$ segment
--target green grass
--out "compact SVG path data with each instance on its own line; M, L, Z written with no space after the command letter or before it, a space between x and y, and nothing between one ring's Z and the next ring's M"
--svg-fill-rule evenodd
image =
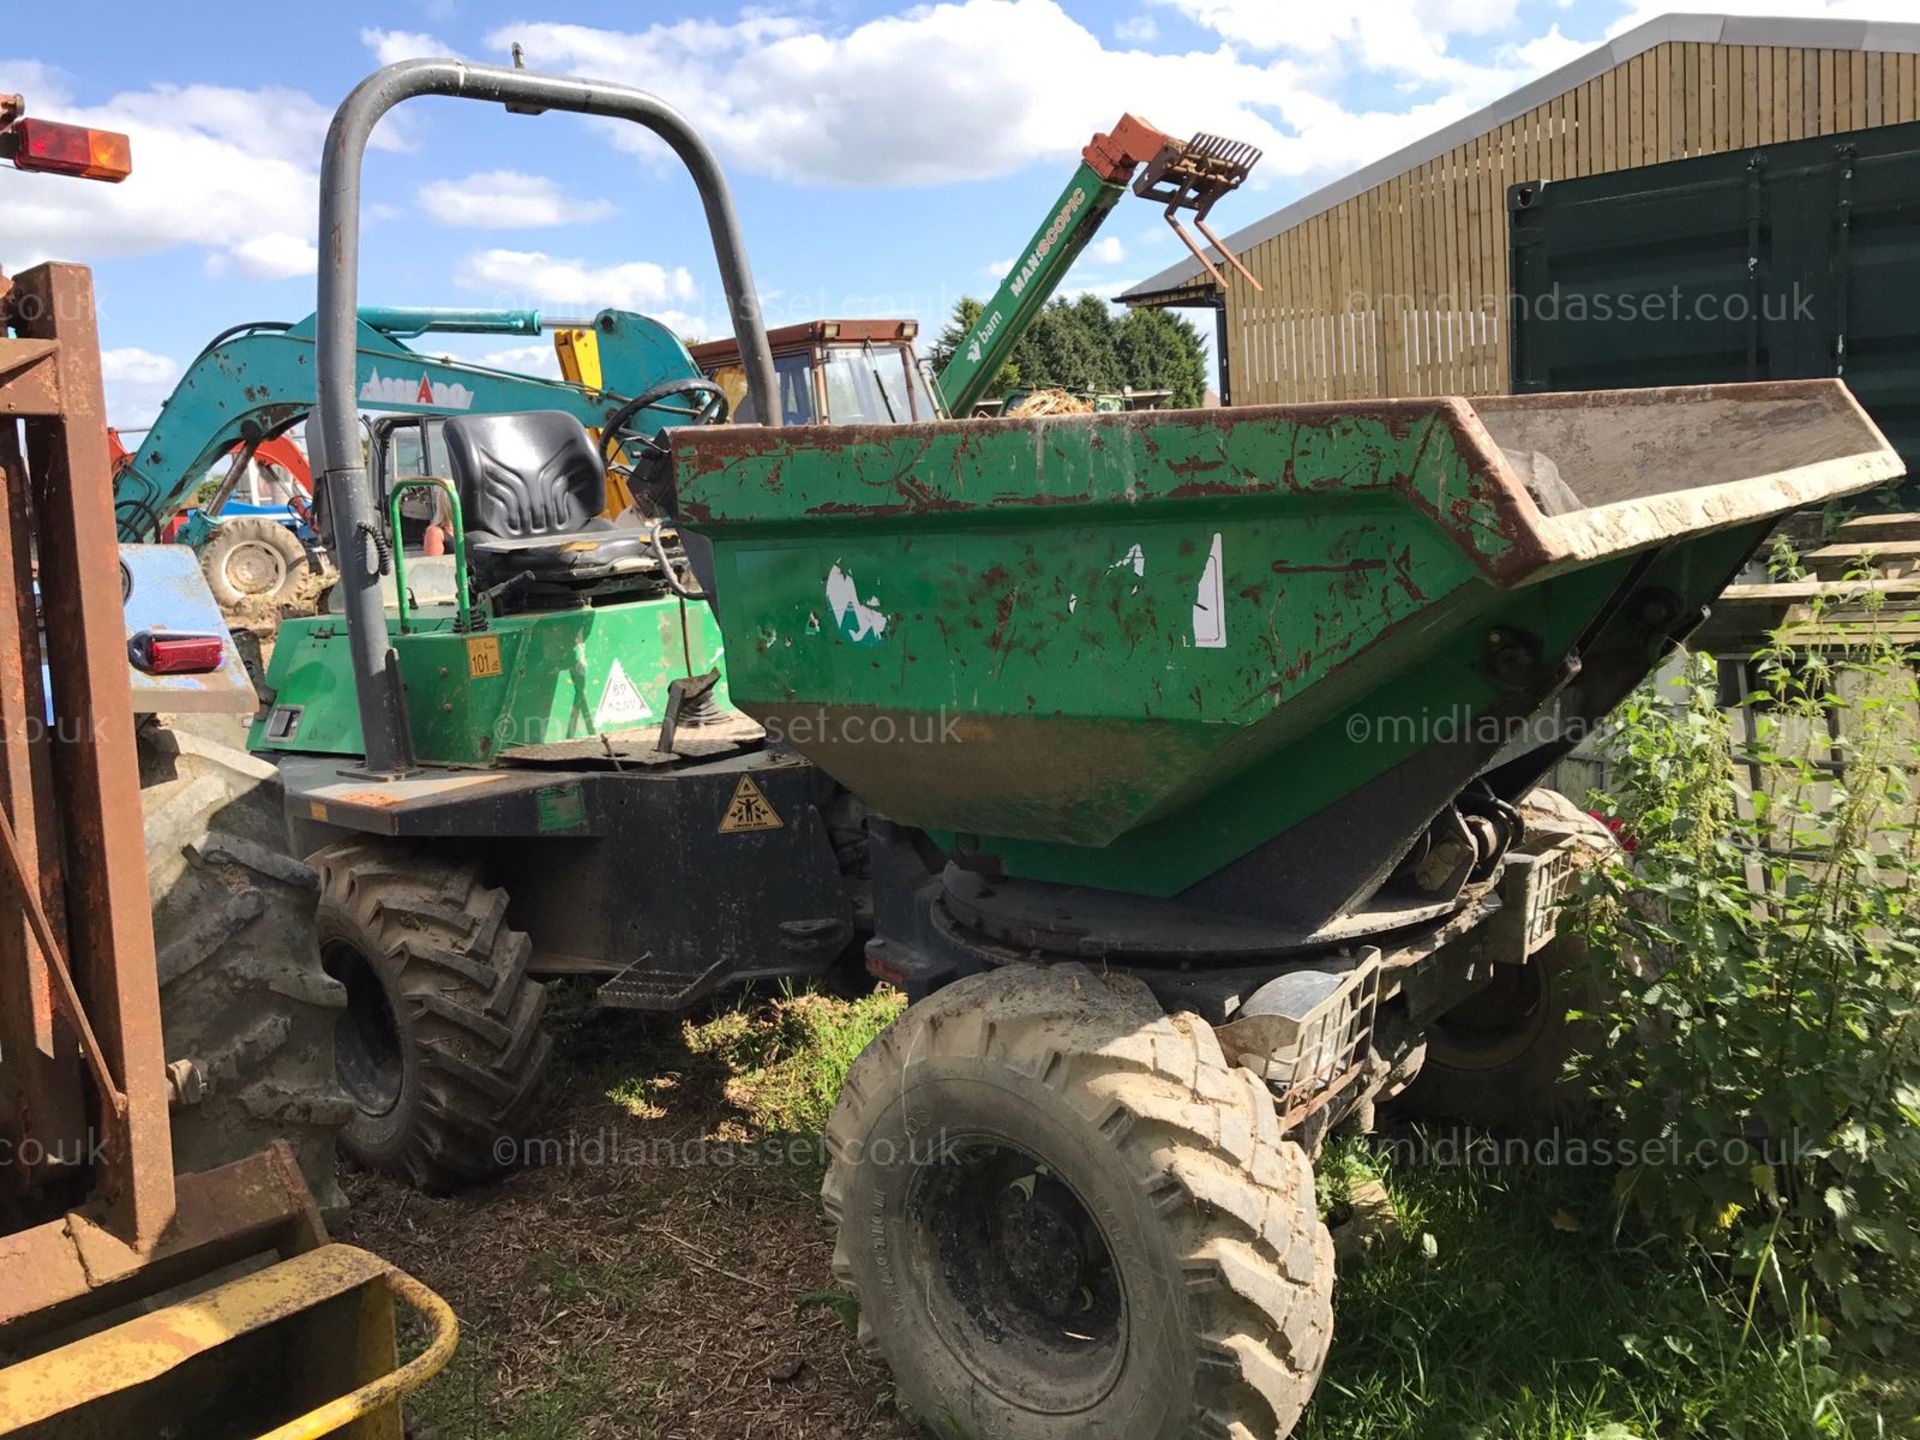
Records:
M765 1134L816 1134L823 1130L849 1068L862 1050L901 1012L905 999L898 992L882 989L853 1000L788 991L770 1002L744 1004L705 1021L685 1025L688 1052L723 1067L728 1075L725 1097L744 1112L749 1123Z
M1669 1440L1692 1436L1779 1440L1920 1435L1920 1394L1912 1386L1913 1363L1892 1364L1834 1350L1824 1338L1795 1342L1770 1318L1748 1328L1706 1266L1664 1241L1631 1246L1612 1237L1607 1172L1482 1169L1428 1163L1390 1166L1362 1141L1330 1149L1322 1164L1323 1196L1337 1204L1346 1185L1377 1172L1395 1199L1405 1243L1394 1257L1364 1259L1343 1269L1336 1291L1336 1342L1301 1435L1306 1440Z

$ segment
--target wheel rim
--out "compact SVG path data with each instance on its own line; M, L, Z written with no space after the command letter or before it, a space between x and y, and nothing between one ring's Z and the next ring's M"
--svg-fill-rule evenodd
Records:
M1457 1070L1491 1070L1509 1064L1528 1052L1548 1025L1551 1015L1543 955L1523 965L1498 965L1489 985L1439 1018L1428 1030L1429 1060Z
M271 546L259 541L244 540L227 551L222 562L222 572L229 585L237 592L248 595L265 595L278 593L287 579L288 569L285 558Z
M378 1116L387 1114L398 1104L404 1080L403 1046L396 1017L377 971L359 951L346 944L333 944L323 950L323 967L347 989L347 1003L335 1027L335 1072L341 1084L363 1115Z
M1066 1413L1087 1409L1112 1390L1124 1365L1128 1325L1124 1289L1106 1235L1078 1193L1044 1161L997 1136L943 1137L937 1156L919 1169L908 1197L909 1253L921 1275L934 1325L951 1351L985 1388L1029 1412Z

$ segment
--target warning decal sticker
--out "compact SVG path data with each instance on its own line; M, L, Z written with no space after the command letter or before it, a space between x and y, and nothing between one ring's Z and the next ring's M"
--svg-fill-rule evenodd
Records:
M742 775L718 827L721 834L771 830L782 828L783 822L750 776Z
M624 670L617 658L613 665L595 711L595 725L601 728L651 719L654 713Z

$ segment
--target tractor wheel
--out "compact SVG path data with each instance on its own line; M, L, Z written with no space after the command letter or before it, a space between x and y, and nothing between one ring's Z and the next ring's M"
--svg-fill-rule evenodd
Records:
M318 926L322 963L346 987L348 1003L336 1039L337 1073L357 1110L343 1137L347 1151L364 1164L433 1191L450 1190L506 1169L535 1109L552 1047L541 1025L547 994L528 974L530 940L504 924L507 894L481 883L474 867L395 844L355 839L334 845L312 857L322 879Z
M1297 1421L1319 1376L1331 1334L1332 1250L1305 1153L1281 1137L1270 1093L1250 1071L1227 1065L1213 1030L1191 1015L1166 1016L1136 980L1059 965L1002 969L961 980L911 1008L854 1063L829 1124L824 1205L838 1227L833 1273L858 1298L861 1343L890 1366L902 1394L937 1433L1042 1440L1070 1437L1285 1436Z
M310 557L300 539L288 527L260 517L243 517L219 523L201 553L201 564L215 599L224 610L292 602L310 569Z
M333 1037L346 994L321 968L313 930L319 882L311 867L285 854L280 775L274 767L202 732L148 721L138 731L147 866L161 991L164 1050L176 1085L171 1124L176 1171L202 1171L256 1153L278 1138L288 1141L322 1210L344 1205L335 1176L335 1142L353 1109L334 1079Z
M1498 965L1492 984L1434 1021L1425 1034L1426 1056L1416 1076L1392 1104L1392 1113L1399 1117L1452 1121L1500 1133L1539 1132L1576 1117L1584 1106L1585 1094L1564 1074L1568 1059L1596 1034L1592 1022L1569 1019L1569 1011L1591 1012L1600 995L1587 967L1585 942L1565 935L1550 942L1523 966Z

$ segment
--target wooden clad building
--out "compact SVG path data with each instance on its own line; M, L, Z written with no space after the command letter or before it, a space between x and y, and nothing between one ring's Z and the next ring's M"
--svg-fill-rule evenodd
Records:
M1508 186L1525 181L1573 178L1676 159L1920 119L1920 24L1671 14L1642 25L1488 107L1233 234L1225 240L1262 282L1259 293L1230 269L1224 294L1192 259L1141 282L1120 297L1125 304L1217 309L1223 395L1236 405L1442 393L1498 393L1507 390Z

